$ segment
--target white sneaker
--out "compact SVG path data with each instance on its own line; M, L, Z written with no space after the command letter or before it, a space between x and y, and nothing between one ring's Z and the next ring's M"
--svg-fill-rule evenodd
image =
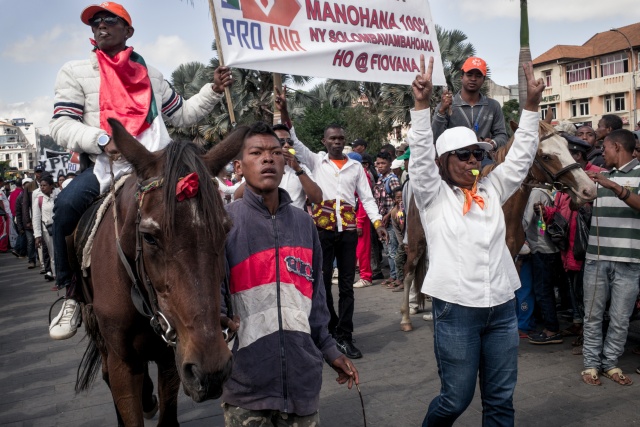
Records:
M414 307L410 307L409 312L410 315L415 315L419 313L420 311L419 309Z
M432 321L433 319L433 313L431 312L429 312L423 315L423 320L428 321Z
M372 286L372 282L363 279L359 279L353 286L355 288L362 288Z
M80 313L80 307L74 299L66 299L63 304L62 308L58 315L53 320L49 328L50 338L57 340L62 340L70 338L76 334Z
M339 282L338 277L338 269L336 268L334 268L332 276L332 284L334 285L338 285Z

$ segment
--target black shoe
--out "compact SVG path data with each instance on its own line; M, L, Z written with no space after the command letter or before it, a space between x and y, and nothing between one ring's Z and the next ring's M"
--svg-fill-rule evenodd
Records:
M374 275L373 275L371 280L373 281L374 280L379 280L384 279L384 275L382 273L378 273Z
M19 258L22 256L15 250L11 250L11 252L15 257Z
M547 336L545 332L541 332L538 334L529 336L529 343L534 344L540 345L551 344L559 344L563 343L563 338L562 333L559 332L551 336Z
M362 354L360 350L355 347L352 340L344 339L338 339L337 342L337 347L339 351L351 359L357 359L362 358Z

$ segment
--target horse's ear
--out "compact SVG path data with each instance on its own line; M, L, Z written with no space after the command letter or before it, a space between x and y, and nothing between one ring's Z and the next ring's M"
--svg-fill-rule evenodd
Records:
M515 132L518 128L518 123L512 120L510 120L510 127L513 132Z
M145 178L149 178L153 173L153 169L160 157L157 153L153 153L147 150L137 139L132 136L118 120L110 118L107 120L110 125L112 130L112 138L118 150L127 161L132 164L138 176Z
M203 156L203 159L208 169L213 176L217 176L220 171L232 160L238 157L242 148L243 143L245 136L249 130L248 126L240 126L232 132L212 149Z

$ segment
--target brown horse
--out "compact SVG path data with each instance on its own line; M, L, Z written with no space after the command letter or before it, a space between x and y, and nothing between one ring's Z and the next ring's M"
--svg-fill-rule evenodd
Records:
M522 224L523 214L533 186L544 184L551 186L560 187L570 195L574 204L579 206L596 198L596 186L570 155L566 140L555 132L554 128L548 122L539 121L539 137L540 141L533 165L519 190L508 199L503 206L506 229L506 243L513 259L524 244L525 236ZM404 296L401 310L402 316L401 327L404 332L413 330L409 314L409 295L411 286L416 286L417 294L421 296L420 289L425 277L428 264L426 239L417 208L412 197L407 210L407 233L408 239L407 260L405 265ZM513 137L506 146L497 150L494 157L495 165L485 167L482 172L482 176L486 176L496 165L503 162L513 142ZM517 129L512 122L513 130Z
M96 233L92 249L90 277L84 280L85 298L83 317L90 341L78 371L76 391L86 390L94 379L101 359L103 377L113 396L119 425L143 426L143 390L148 408L152 385L146 375L148 360L158 365L159 426L177 425L177 396L181 382L185 392L196 402L219 397L231 369L231 354L223 337L221 322L221 287L225 274L224 243L230 223L212 178L239 152L241 140L225 140L205 155L199 147L187 142L173 142L160 152L150 152L114 120L110 120L115 144L124 158L132 164L134 172L126 181L106 213ZM183 178L195 172L198 186L186 191L184 200L178 202L177 187L183 188ZM118 216L114 220L113 208Z

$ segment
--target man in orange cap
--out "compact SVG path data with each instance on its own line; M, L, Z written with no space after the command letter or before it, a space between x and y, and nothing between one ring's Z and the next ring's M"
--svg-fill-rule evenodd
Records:
M479 141L490 143L494 149L506 145L508 139L501 107L497 101L488 98L479 91L484 83L487 73L486 61L477 57L469 57L462 66L462 74L461 79L462 87L460 91L454 95L446 90L443 94L441 102L437 105L432 123L435 142L446 129L462 126L472 129L475 133Z
M61 311L52 321L49 331L52 339L68 339L76 333L80 309L74 298L74 278L69 263L65 237L73 233L82 215L98 195L107 191L111 181L109 159L119 153L110 137L111 131L107 118L115 118L151 152L163 149L171 140L164 124L165 120L175 126L190 126L197 123L213 110L214 106L221 100L224 88L232 83L230 70L223 66L215 70L213 82L205 85L198 94L186 101L169 85L159 71L147 65L142 57L125 43L134 33L131 17L123 6L112 1L86 7L81 15L82 22L90 26L94 37L91 41L94 47L88 59L68 62L61 69L56 79L54 113L50 123L51 135L58 144L74 152L88 154L94 164L74 179L56 201L54 212L54 249L57 271L56 284L58 289L66 289L66 298ZM132 170L130 164L123 159L113 161L113 172L116 180Z

